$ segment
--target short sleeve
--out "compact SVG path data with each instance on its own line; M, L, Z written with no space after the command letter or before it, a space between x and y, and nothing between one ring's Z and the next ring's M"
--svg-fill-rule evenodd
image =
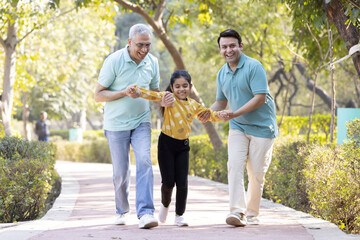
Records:
M250 84L251 90L253 94L269 93L267 77L266 72L263 66L259 63L260 64L256 64L251 71L250 78Z
M105 60L99 74L98 81L99 84L107 88L111 86L115 80L116 76L115 71L113 65L112 54L105 59Z
M159 67L158 61L155 57L154 64L154 75L150 83L150 86L148 86L152 89L158 89L159 87L160 82L160 78Z
M221 73L219 72L217 76L217 89L216 100L219 101L223 101L227 100L227 99L224 94L223 91L221 81Z

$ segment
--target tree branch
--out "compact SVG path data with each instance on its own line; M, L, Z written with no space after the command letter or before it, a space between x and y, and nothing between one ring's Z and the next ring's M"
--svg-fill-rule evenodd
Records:
M156 29L160 29L161 27L162 26L157 26L157 22L155 22L153 18L140 6L125 0L113 0L113 1L118 3L119 4L123 7L132 11L138 14L144 18L146 22L150 24L153 28L154 30Z
M354 2L351 0L346 0L349 2L354 6L358 8L359 9L360 9L359 5L358 5Z
M165 0L161 0L159 4L158 3L157 8L154 18L154 20L157 22L162 18L164 9L165 9L166 3L166 1Z
M170 10L172 11L169 11L169 15L165 22L164 21L162 18L162 22L164 23L162 23L166 32L167 32L167 27L168 21L169 21L171 17L174 12L174 10Z
M320 44L318 40L314 35L311 30L309 25L307 24L306 23L307 28L309 31L312 37L313 37L317 44L319 49L321 59L323 59L322 49Z
M52 18L47 21L46 21L43 23L39 24L39 26L40 28L60 17L76 9L76 7L73 8L67 11L60 13L59 15ZM17 41L17 45L18 44L28 36L34 31L37 29L35 28L32 29L23 36L22 38Z

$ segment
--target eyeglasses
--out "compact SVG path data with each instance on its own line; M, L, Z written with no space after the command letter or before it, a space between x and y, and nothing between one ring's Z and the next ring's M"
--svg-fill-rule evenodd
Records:
M137 43L132 40L131 40L134 44L135 42L135 44L137 48L141 49L145 47L147 49L149 49L151 47L151 43L146 44L142 43Z

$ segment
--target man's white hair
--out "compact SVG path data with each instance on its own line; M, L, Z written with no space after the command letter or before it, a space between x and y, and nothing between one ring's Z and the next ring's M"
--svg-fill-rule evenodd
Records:
M150 37L152 36L152 32L150 28L147 25L143 24L136 24L132 26L129 31L129 38L132 39L133 39L135 35L139 34L140 35L146 34L150 36Z

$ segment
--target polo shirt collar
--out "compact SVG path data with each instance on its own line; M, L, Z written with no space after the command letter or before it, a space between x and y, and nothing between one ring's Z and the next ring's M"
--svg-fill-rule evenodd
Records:
M126 43L125 50L125 55L124 53L125 61L128 62L134 62L134 63L136 62L132 60L129 54L128 49L129 45L127 44ZM146 56L139 64L139 66L143 64L146 64L147 63L148 55L146 55Z
M245 63L247 57L242 51L240 60L236 68L237 69L239 69L243 67ZM232 74L232 72L227 62L226 66L227 64L227 73L231 72Z

